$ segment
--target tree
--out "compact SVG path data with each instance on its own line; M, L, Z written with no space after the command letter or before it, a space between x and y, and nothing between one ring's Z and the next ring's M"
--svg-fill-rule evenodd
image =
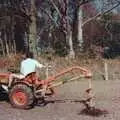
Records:
M77 37L79 44L78 42L81 53L83 50L83 41L84 43L83 36L83 30L82 26L83 20L83 15L82 6L79 6L78 9L78 39Z
M2 54L8 54L12 52L19 51L25 51L29 49L35 53L36 54L37 45L44 49L47 47L50 47L56 51L62 52L66 51L64 55L68 54L70 58L74 58L75 56L75 52L76 46L79 47L79 51L83 51L84 38L84 26L91 22L91 21L100 19L101 16L112 11L114 9L120 5L120 2L117 0L108 0L110 1L102 0L103 1L95 0L45 0L47 1L41 0L3 0L5 1L0 1L1 6L0 7L1 11L0 12L1 21L0 19L0 28L1 36L0 41L2 49ZM84 6L91 5L93 5L96 1L95 8L97 5L99 9L100 10L96 13L91 15L91 11L88 11L89 16L83 16L85 11ZM76 23L77 23L77 27L74 27ZM75 36L75 32L77 33ZM10 43L14 43L14 45L12 44ZM99 7L98 5L100 2ZM41 41L41 44L37 44L40 43ZM86 19L83 18L86 17Z
M22 0L3 0L5 1L0 1L0 34L1 32L0 36L1 46L3 49L1 54L6 55L6 54L9 55L11 53L21 52L25 52L28 46L26 46L27 40L23 38L25 38L25 34L28 30L28 26L30 21L30 17L27 15L25 10L28 6L27 7L26 1Z
M31 4L30 15L31 23L29 27L29 49L31 52L32 50L35 55L36 53L36 47L37 41L36 43L37 38L37 34L36 21L36 16L37 12L36 9L35 0L31 0Z

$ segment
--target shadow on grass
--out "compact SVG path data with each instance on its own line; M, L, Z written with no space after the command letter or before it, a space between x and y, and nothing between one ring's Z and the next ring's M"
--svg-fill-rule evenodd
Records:
M48 104L63 103L80 103L85 105L86 108L87 106L86 105L86 101L85 100L71 99L62 99L52 100L38 99L37 102L36 106L37 104L37 106L41 106L42 103L42 106L46 106ZM54 99L53 97L52 99Z

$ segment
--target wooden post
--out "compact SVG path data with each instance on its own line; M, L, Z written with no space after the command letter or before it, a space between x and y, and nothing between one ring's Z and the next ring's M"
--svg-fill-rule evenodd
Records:
M47 63L46 68L46 81L48 79L49 73L49 67Z
M104 62L104 66L105 74L105 80L108 80L108 66L107 62Z
M43 98L44 97L45 97L46 92L47 90L48 84L44 84L43 86L43 90L41 94ZM49 70L48 65L47 63L46 72L46 81L48 78L48 74Z

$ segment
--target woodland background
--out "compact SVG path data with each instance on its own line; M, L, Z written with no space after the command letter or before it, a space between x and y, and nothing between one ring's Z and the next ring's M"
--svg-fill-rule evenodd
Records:
M13 54L24 52L31 50L37 55L49 53L55 55L64 56L68 56L69 58L73 58L80 55L91 57L99 57L114 58L119 56L120 54L120 13L119 15L120 9L120 0L0 0L0 56L8 56L12 53Z

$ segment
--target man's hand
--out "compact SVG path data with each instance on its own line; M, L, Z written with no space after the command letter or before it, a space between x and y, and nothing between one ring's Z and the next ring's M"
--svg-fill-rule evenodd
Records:
M44 68L52 68L52 66L48 65L44 66L46 65L43 65Z

